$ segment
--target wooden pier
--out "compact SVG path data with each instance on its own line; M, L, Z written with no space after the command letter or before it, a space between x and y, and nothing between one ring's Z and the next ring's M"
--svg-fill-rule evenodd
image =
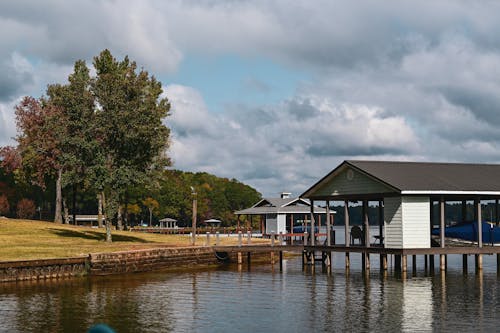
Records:
M434 247L427 249L406 249L384 248L380 246L373 246L369 247L361 246L355 246L335 245L331 246L321 245L293 245L289 244L279 245L245 245L224 246L213 246L213 250L218 253L238 253L238 264L242 264L244 255L250 263L252 253L270 253L270 259L272 264L276 263L276 254L279 255L280 270L282 268L283 252L288 252L301 253L303 265L311 265L320 264L331 272L332 266L332 253L345 253L345 268L348 272L350 268L350 253L358 253L362 255L362 271L369 271L371 266L370 263L372 259L378 257L380 264L379 266L381 271L386 271L389 269L388 260L388 256L393 256L393 267L395 272L408 272L408 256L412 256L412 271L416 272L417 268L417 256L424 256L424 268L432 273L435 269L434 265L434 261L435 256L439 256L439 270L446 273L447 265L447 255L462 255L463 270L467 273L468 267L468 256L474 256L475 266L476 271L482 271L483 267L482 255L496 255L497 267L497 271L500 275L500 246L487 246L483 247L465 246Z

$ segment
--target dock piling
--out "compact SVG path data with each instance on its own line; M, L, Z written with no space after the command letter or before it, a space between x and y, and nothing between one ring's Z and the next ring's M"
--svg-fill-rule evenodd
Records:
M442 254L440 254L440 271L446 271L446 255Z

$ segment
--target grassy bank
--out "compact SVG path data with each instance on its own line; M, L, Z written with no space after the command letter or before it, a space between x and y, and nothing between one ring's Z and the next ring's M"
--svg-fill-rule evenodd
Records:
M37 221L0 218L0 261L57 258L71 257L85 255L90 253L124 251L170 246L171 247L190 246L190 239L188 235L165 235L123 231L113 231L113 243L105 243L105 229L73 226ZM225 245L236 244L237 238L233 237L220 237L221 244ZM196 245L205 245L205 237L200 235ZM258 242L263 240L254 240Z

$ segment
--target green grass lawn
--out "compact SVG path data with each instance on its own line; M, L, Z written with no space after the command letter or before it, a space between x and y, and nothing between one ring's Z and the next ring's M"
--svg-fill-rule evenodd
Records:
M159 247L169 247L190 246L190 235L167 235L125 231L112 231L113 242L108 244L105 240L105 230L95 228L57 224L49 222L0 218L0 261L59 258L87 255L90 253L109 252L144 249ZM221 245L237 244L237 237L220 237ZM205 236L199 235L197 245L205 245ZM267 242L266 240L256 239L252 243ZM212 237L212 241L216 238Z

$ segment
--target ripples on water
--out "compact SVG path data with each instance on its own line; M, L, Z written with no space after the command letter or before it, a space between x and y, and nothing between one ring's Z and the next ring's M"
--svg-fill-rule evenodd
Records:
M360 255L351 254L351 271L347 275L343 268L344 256L337 253L334 257L334 271L331 275L321 272L321 266L317 264L315 272L302 269L300 258L285 260L283 273L277 265L252 265L249 271L245 265L241 271L233 266L216 270L139 274L98 278L86 278L38 283L0 284L0 332L83 332L94 323L106 322L120 332L337 332L345 331L364 332L494 331L498 330L499 288L494 257L485 256L483 274L477 275L471 270L468 275L462 275L461 256L449 256L449 270L444 278L437 269L435 276L427 276L423 270L423 260L418 262L416 275L409 273L407 279L397 278L391 272L385 277L378 271L378 258L372 259L372 270L369 276L363 275L360 269Z

